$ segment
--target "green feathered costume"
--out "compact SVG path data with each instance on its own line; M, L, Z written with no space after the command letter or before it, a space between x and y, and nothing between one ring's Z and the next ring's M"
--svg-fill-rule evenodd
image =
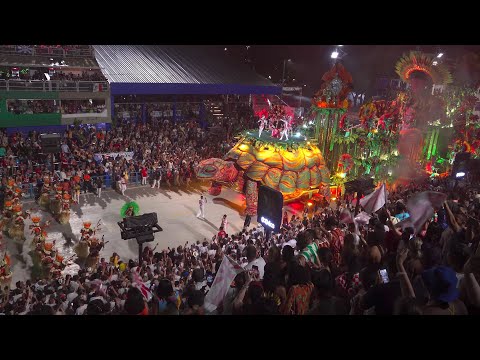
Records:
M131 202L125 203L121 209L120 214L122 218L124 218L128 216L135 216L139 215L140 209L139 210L139 206L136 202L132 201Z

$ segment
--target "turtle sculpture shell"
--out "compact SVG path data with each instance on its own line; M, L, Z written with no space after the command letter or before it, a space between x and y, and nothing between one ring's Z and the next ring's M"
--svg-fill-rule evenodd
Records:
M286 150L263 147L258 149L242 139L225 155L224 160L233 161L243 170L246 177L280 191L284 194L285 200L295 198L308 191L318 188L322 185L329 183L330 174L320 150L315 145L310 145L293 150Z

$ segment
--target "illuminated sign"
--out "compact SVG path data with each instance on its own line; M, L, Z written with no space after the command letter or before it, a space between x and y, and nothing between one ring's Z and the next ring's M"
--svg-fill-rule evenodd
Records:
M261 219L261 223L268 226L269 227L273 229L275 229L275 227L274 223L273 223L268 219L262 216Z

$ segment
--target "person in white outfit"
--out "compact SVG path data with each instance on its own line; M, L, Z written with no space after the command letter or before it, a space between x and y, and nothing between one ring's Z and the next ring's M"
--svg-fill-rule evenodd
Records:
M227 227L228 223L227 216L226 214L224 215L223 215L220 228L224 228L223 229L227 234L228 232Z
M120 184L122 195L125 195L125 192L127 188L126 181L125 177L122 177L120 183Z
M205 204L207 203L207 199L202 195L199 200L199 211L197 215L197 218L200 218L205 219Z
M259 123L259 137L261 137L261 135L267 123L267 119L266 121L265 116L262 116L260 120L258 121Z

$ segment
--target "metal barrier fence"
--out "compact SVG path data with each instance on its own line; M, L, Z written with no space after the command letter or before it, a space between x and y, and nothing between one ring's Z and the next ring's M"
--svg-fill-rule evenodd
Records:
M0 80L0 90L7 91L33 91L50 92L54 91L71 92L108 92L109 88L108 82L104 81L79 81L57 80L46 81L40 80Z
M37 194L40 190L35 184L29 183L25 183L20 185L20 187L23 191L23 199L35 199ZM133 172L128 174L128 184L135 185L141 185L142 178L140 172ZM103 184L102 189L116 188L114 186L116 182L112 177L112 174L102 175ZM99 176L91 176L91 187L96 189L96 181ZM152 174L153 173L149 169L147 177L148 178L147 183L148 184ZM162 175L162 180L166 179ZM85 189L81 189L82 192Z

